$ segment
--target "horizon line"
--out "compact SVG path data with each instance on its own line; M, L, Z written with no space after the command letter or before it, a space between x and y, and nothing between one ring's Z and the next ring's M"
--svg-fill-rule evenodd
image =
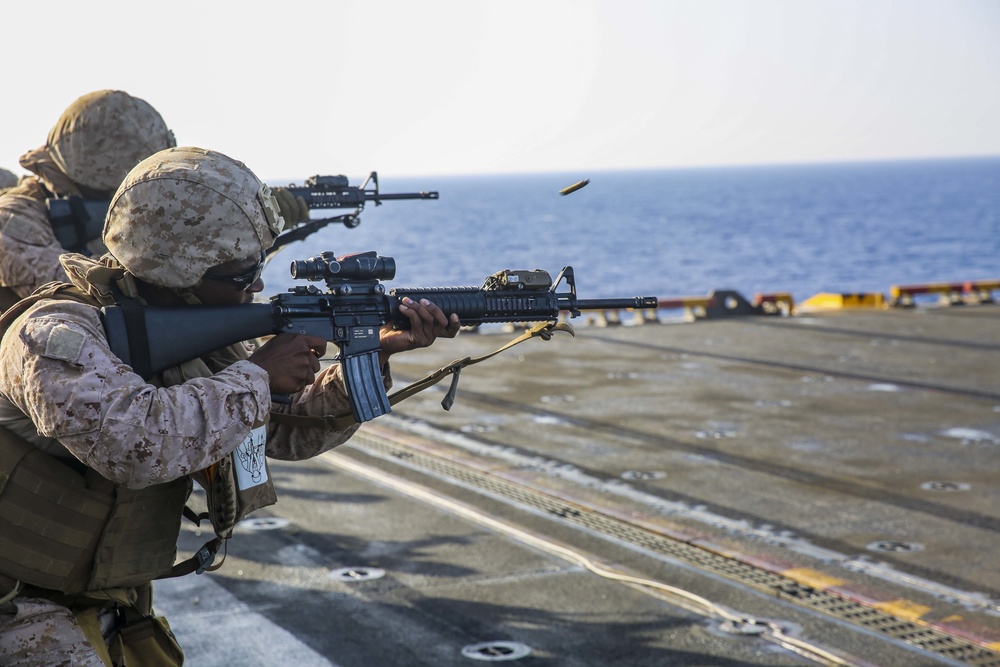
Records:
M442 172L405 173L391 174L391 178L476 178L518 176L549 176L586 173L611 173L665 171L702 171L730 169L777 168L803 167L844 166L866 164L885 164L982 160L993 160L1000 159L1000 153L994 154L978 154L944 155L920 157L888 157L806 161L750 162L624 167L611 167L607 168L587 167L576 169L547 169L516 171ZM262 178L264 182L276 185L288 185L289 179Z

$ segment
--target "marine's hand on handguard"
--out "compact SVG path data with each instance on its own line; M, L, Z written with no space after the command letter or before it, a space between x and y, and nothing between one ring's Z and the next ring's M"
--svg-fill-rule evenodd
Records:
M426 299L415 301L405 297L400 305L399 311L409 320L409 329L398 329L391 324L382 327L380 334L381 349L379 354L381 365L385 364L390 356L397 353L429 346L438 338L454 338L459 332L461 325L457 314L446 315L438 306Z
M319 358L325 354L327 343L323 338L309 335L287 334L278 334L252 353L249 360L262 368L268 373L271 392L275 394L290 394L300 391L313 382L320 368Z

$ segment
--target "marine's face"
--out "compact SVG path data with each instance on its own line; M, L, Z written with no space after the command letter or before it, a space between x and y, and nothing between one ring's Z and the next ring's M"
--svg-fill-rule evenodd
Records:
M231 261L213 267L206 272L201 281L192 291L204 305L226 305L248 303L252 302L255 294L263 291L264 283L260 276L264 263L264 256L262 252L260 255L240 260Z

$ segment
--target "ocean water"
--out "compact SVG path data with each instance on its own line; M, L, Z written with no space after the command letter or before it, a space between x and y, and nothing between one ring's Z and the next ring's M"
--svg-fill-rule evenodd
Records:
M843 164L393 179L389 174L379 175L382 192L438 190L439 200L394 201L366 208L356 229L334 224L279 253L265 269L266 294L273 294L294 284L287 270L291 260L308 258L326 249L339 254L372 250L395 259L398 273L388 286L410 287L480 285L485 277L501 269L547 269L554 277L566 264L575 267L578 294L583 298L648 295L662 298L705 295L714 289L734 289L750 299L757 293L790 292L797 303L819 292L888 292L894 284L1000 279L1000 158ZM562 197L557 191L586 177L590 185Z

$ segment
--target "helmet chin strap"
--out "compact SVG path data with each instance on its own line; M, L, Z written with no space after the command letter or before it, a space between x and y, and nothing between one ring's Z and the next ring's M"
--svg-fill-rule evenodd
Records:
M185 288L177 288L171 290L188 305L203 305L203 302L194 293L191 287Z

